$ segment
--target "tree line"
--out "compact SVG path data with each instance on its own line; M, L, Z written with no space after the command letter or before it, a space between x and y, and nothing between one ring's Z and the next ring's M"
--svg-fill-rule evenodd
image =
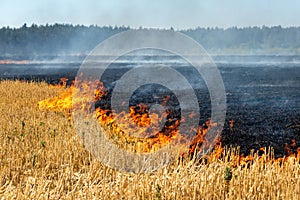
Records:
M101 26L93 25L89 26L65 24L41 25L32 24L30 27L25 24L20 28L2 27L0 30L0 51L1 55L48 55L71 54L83 54L87 53L95 47L99 43L109 37L120 32L125 31L130 29L130 27L120 26ZM264 26L262 27L249 27L241 28L233 27L225 29L221 28L202 28L200 27L192 29L182 30L179 31L191 37L201 44L206 49L210 52L221 53L242 53L246 52L261 53L283 52L292 53L300 53L300 27L290 27L284 28L280 26L276 26L270 27ZM174 30L171 26L170 30Z

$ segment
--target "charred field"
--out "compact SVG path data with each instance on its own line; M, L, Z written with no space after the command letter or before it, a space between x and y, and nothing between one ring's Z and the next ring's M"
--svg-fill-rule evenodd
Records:
M296 153L298 147L300 147L300 132L300 67L296 60L300 58L295 56L218 56L214 58L223 79L226 92L227 106L226 117L221 139L222 145L226 146L239 147L242 154L248 155L252 149L257 150L263 147L270 147L274 148L276 157L282 157L292 153ZM80 65L81 57L71 57L72 62L51 62L47 64L38 63L30 63L22 66L18 63L1 64L0 73L2 79L34 81L43 81L53 85L62 84L61 79L65 78L67 85L71 85L75 78ZM179 66L177 70L184 74L193 86L197 94L200 108L200 125L204 124L210 117L210 101L209 93L202 78L195 78L189 75L195 72L190 69L185 69ZM128 69L127 67L128 63L116 63L103 79L107 87L113 89L113 85ZM142 101L150 97L141 93L137 98Z

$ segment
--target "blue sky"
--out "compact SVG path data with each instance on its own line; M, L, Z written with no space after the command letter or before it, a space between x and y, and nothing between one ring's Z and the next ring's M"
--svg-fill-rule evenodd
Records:
M176 29L182 29L198 27L223 27L225 28L235 26L241 27L250 26L259 26L266 25L268 26L281 25L285 27L290 26L300 26L300 0L104 0L84 0L80 1L72 0L0 0L0 26L7 26L18 27L25 23L29 25L33 23L39 24L67 23L89 25L93 24L104 25L122 25L134 27L151 27L168 28L172 26Z

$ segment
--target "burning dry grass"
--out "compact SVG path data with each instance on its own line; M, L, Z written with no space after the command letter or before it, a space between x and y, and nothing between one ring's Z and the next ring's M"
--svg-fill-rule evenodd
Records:
M52 112L39 109L37 104L41 100L56 96L66 89L59 87L52 87L44 83L28 83L16 81L0 81L0 88L1 95L0 106L0 195L5 199L60 199L190 199L300 199L300 171L299 158L290 157L283 162L266 162L272 159L271 152L267 153L261 157L253 154L253 159L245 165L238 164L238 150L224 150L222 158L209 157L209 164L187 160L173 164L166 168L149 174L123 174L103 166L88 153L82 146L76 134L68 114L63 111Z

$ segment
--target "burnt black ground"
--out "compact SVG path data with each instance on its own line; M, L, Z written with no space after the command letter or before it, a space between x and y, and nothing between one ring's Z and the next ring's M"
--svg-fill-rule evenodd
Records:
M296 141L296 146L290 146L291 150L295 152L300 145L300 63L255 63L245 62L223 63L219 62L217 65L221 73L225 86L227 98L227 111L225 123L222 135L222 141L223 145L240 146L242 153L247 154L253 149L257 150L261 147L270 146L274 148L276 156L280 157L286 154L285 146L291 144L294 138ZM19 79L31 81L45 81L52 84L56 84L60 83L60 78L68 78L68 84L70 84L77 74L80 63L75 63L71 64L60 64L58 68L55 64L53 66L43 67L39 64L35 64L22 66L14 64L8 65L0 64L0 71L1 79ZM204 122L209 116L209 95L206 90L200 87L195 90L199 95L200 106L202 111L201 116L201 122ZM120 76L122 70L118 69L113 73L116 77ZM233 129L229 127L229 120L234 120L234 124Z

